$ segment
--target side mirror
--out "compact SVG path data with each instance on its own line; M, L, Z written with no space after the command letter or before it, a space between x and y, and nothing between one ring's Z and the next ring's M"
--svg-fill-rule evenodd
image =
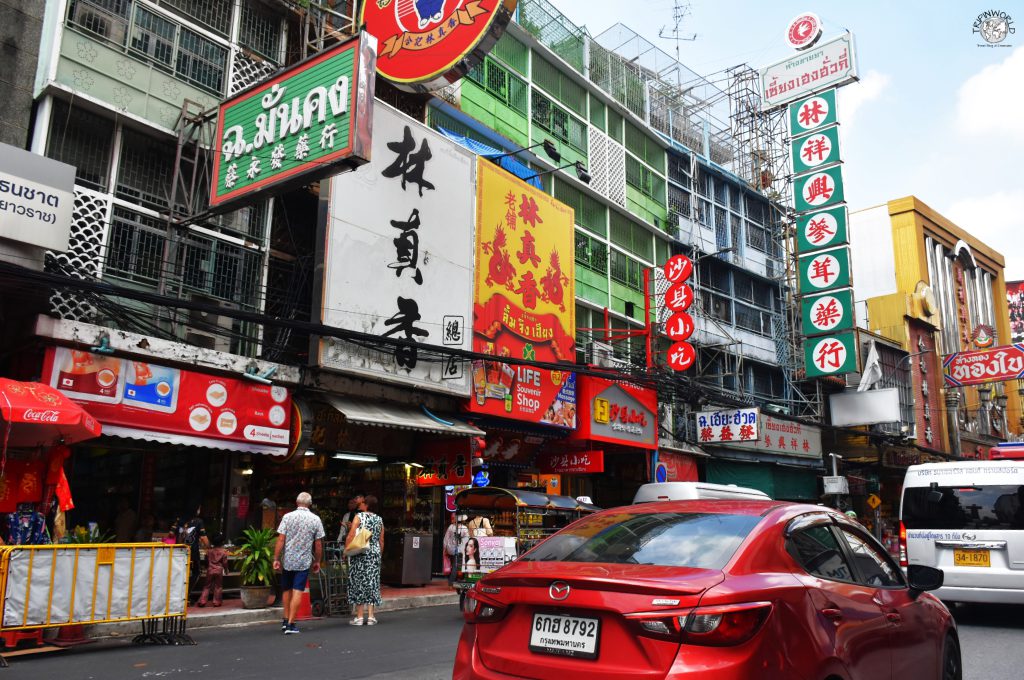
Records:
M941 588L944 582L944 571L931 567L920 565L909 565L907 568L907 573L910 590L916 593L931 591Z

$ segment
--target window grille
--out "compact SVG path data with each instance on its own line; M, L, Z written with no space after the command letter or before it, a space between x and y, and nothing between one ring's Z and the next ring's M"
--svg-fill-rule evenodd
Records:
M586 155L587 151L587 125L560 107L547 97L534 88L533 93L532 118L534 123L551 134L557 139L567 144L581 154Z
M610 271L612 279L636 291L642 291L643 287L643 266L637 261L613 249L610 253Z
M256 308L262 258L259 252L215 239L188 234L183 239L178 251L181 268L182 285L188 289L251 308Z
M134 51L164 67L172 67L174 60L174 48L175 36L178 25L142 7L136 7L134 22L131 32L130 47Z
M155 285L160 281L166 230L164 223L158 219L115 205L112 213L105 268L107 274L134 281Z
M668 156L668 176L671 181L675 182L685 188L691 188L690 164L691 162L689 155L678 152L674 152Z
M691 218L691 193L670 184L668 187L668 207L674 223L676 217Z
M576 224L585 227L591 232L603 235L607 235L607 209L600 203L560 178L556 177L554 183L554 197L558 200L573 208Z
M159 4L167 7L192 19L210 29L226 37L230 33L232 13L232 0L159 0Z
M159 210L169 208L169 192L172 184L175 153L175 147L172 143L161 141L129 129L123 129L120 163L118 170L115 193L118 197L137 202L148 207Z
M114 122L80 108L71 106L57 99L54 104L47 144L47 156L76 167L76 182L83 186L103 192L107 190L109 182Z
M592 125L603 131L606 129L606 119L607 109L604 103L591 94L589 98L589 118Z
M761 252L767 253L768 249L767 242L767 231L762 227L758 226L754 223L748 221L746 227L746 242L749 247Z
M611 139L621 144L623 143L623 128L624 120L623 116L613 109L608 109L608 128L607 132Z
M280 53L282 22L280 16L258 3L250 1L242 4L239 38L241 44L278 63L282 61Z
M208 90L219 92L223 89L224 78L227 62L227 51L212 41L188 29L182 28L179 37L179 46L176 67L177 74L186 80Z
M128 31L131 8L131 0L70 0L68 12L68 23L100 39L123 47Z
M505 33L495 45L491 53L509 67L525 77L528 73L529 65L529 48L515 38L509 33Z

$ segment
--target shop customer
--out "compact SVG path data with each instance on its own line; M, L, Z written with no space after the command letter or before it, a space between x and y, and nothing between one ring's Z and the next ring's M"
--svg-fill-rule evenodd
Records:
M360 506L364 500L364 496L358 495L351 498L348 503L348 511L342 516L340 530L338 538L338 542L346 542L349 530L356 515L358 514Z
M301 492L296 499L297 509L284 515L278 528L278 537L275 547L273 568L282 570L281 584L283 607L282 631L286 634L296 634L300 632L294 622L301 599L300 593L306 589L310 569L315 573L319 571L322 554L322 540L326 535L320 518L309 510L313 500L308 492Z
M471 536L476 537L486 537L493 536L493 530L488 518L481 516L474 516L470 521L467 526Z
M224 548L225 538L219 534L212 539L212 547L207 552L207 572L205 585L198 603L198 607L204 607L210 599L212 591L212 602L214 607L220 607L222 603L223 577L228 570L228 551Z
M366 612L365 625L377 625L377 620L374 616L374 607L381 605L381 565L384 537L384 528L382 520L376 513L378 502L375 496L367 495L359 507L360 511L355 518L346 541L346 546L351 543L360 528L364 528L371 532L367 547L362 553L350 556L349 563L348 601L355 611L355 617L350 621L350 625L364 625L364 608Z
M443 540L443 548L448 558L450 565L450 570L448 574L448 581L449 587L453 587L461 562L461 554L460 550L463 539L469 536L468 529L459 521L465 521L466 515L458 516L453 512L451 515L451 523L447 528Z

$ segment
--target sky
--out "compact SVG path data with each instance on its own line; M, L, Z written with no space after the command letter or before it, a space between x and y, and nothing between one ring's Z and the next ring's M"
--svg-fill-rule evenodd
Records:
M1024 156L1024 0L938 0L934 2L859 0L786 1L690 0L690 11L679 31L696 39L678 42L658 37L661 30L672 31L674 0L550 0L572 22L585 26L594 37L620 21L674 57L678 44L680 62L705 77L744 62L758 68L794 53L782 40L787 23L801 12L814 11L824 23L824 39L850 29L855 35L861 81L840 89L838 106L846 197L852 211L912 194L1005 256L1007 281L1024 279L1024 165L1018 161ZM971 28L981 11L1002 10L1014 18L1013 33L997 47L989 47Z

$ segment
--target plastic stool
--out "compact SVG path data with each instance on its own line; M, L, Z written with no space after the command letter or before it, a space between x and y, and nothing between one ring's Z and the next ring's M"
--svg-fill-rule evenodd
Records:
M43 639L43 629L37 629L29 631L13 631L0 634L0 639L2 639L4 647L10 649L16 648L20 642L27 640L34 641L36 646L41 646L44 644Z

